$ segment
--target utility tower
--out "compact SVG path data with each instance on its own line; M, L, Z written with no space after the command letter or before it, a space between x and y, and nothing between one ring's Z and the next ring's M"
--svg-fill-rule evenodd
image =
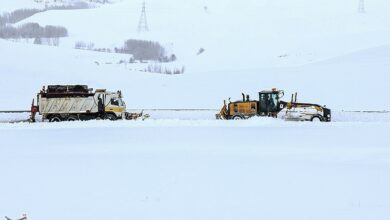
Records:
M365 4L364 0L359 0L359 4L358 11L360 13L365 13Z
M142 10L138 26L138 32L147 32L149 31L148 22L147 24L146 8L146 4L145 0L144 0L142 4Z

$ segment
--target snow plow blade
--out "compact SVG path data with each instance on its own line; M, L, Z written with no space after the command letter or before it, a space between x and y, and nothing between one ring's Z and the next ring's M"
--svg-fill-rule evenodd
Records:
M126 112L126 116L125 119L128 120L136 120L140 119L145 120L151 117L150 116L149 114L144 114L143 111L140 113L132 113Z

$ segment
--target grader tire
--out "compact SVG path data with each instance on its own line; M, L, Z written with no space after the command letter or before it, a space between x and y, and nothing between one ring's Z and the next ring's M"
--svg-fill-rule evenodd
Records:
M315 116L311 118L311 121L314 122L322 122L321 118L317 116Z
M244 118L243 117L239 115L235 115L235 117L234 115L232 119L235 120L243 120Z

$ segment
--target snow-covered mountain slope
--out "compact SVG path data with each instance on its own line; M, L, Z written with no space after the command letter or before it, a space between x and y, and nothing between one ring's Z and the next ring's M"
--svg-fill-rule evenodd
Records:
M388 73L390 66L390 51L389 46L385 46L361 51L322 62L293 68L270 68L266 69L256 68L252 69L248 68L233 69L229 71L214 70L194 71L190 69L184 75L172 76L132 71L124 64L117 64L120 59L128 59L128 55L109 54L70 49L0 41L0 50L9 55L0 60L2 72L1 88L7 88L0 95L0 109L28 109L31 100L44 84L86 84L96 88L105 88L113 90L122 90L129 108L220 108L223 99L230 97L234 99L240 99L242 91L249 94L256 100L256 95L259 90L275 87L285 90L288 98L291 93L298 92L300 101L314 102L328 105L331 109L346 110L380 110L389 109L389 103L382 101L388 90L390 79ZM104 64L104 60L110 60L113 64Z
M61 39L59 48L0 40L0 110L16 110L29 109L31 101L42 86L50 84L86 84L92 87L122 90L128 109L195 108L218 109L225 98L240 99L243 91L255 99L259 90L277 87L286 91L286 101L291 93L299 91L299 101L327 104L333 111L332 123L298 123L269 118L255 118L239 121L220 121L214 119L215 110L193 112L161 111L145 111L153 116L147 121L101 121L50 123L0 123L0 216L8 216L15 220L21 213L27 213L30 220L101 220L106 219L235 220L280 219L351 220L389 220L390 194L390 163L389 114L382 113L370 114L340 112L336 110L389 110L388 98L390 59L390 0L366 0L367 14L357 14L358 0L249 0L245 2L233 0L147 0L147 11L151 32L142 34L136 32L142 0L115 0L115 4L110 4L87 10L48 11L37 14L15 25L36 21L42 25L60 25L69 28L69 38ZM130 55L104 53L72 49L76 41L94 42L97 47L119 47L128 38L157 40L172 50L186 67L184 75L165 75L135 71L133 64L119 64L119 60L128 60ZM0 0L0 12L35 6L30 0ZM0 116L0 122L28 118L28 112L10 117ZM199 57L195 55L200 48L206 49Z
M390 28L390 19L387 12L390 7L390 2L383 0L377 0L373 2L367 2L367 14L357 14L357 2L353 0L340 1L334 0L309 1L305 0L284 1L280 0L262 0L243 3L231 0L221 3L217 1L199 1L151 0L147 1L147 14L151 32L142 34L136 33L141 9L141 1L122 0L114 4L88 10L50 11L38 14L22 22L37 22L43 25L62 25L69 29L70 37L62 42L63 46L73 47L76 41L94 42L97 46L106 47L122 46L124 40L129 38L158 40L174 50L178 57L190 64L199 48L203 48L207 51L200 57L202 61L191 68L197 69L216 68L230 69L240 67L262 68L272 66L287 66L305 64L310 62L317 61L368 48L389 44Z
M60 6L71 5L73 4L82 2L86 3L90 3L93 1L89 0L5 0L0 2L0 14L4 13L8 13L19 9L44 9L47 5L48 7L53 6ZM93 3L90 5L94 5Z
M245 4L235 1L227 1L222 4L216 1L187 1L183 2L171 0L162 1L152 0L147 1L147 11L151 32L139 34L136 30L140 13L140 1L123 0L96 8L85 10L62 10L39 13L18 23L37 22L43 25L62 25L69 29L69 38L61 39L59 48L12 43L0 40L0 49L6 56L0 61L3 80L0 83L4 88L9 89L9 82L23 88L12 95L1 93L1 109L25 109L32 97L44 84L87 84L93 87L107 88L112 90L121 89L126 96L129 108L219 108L223 99L230 97L239 100L241 92L251 94L254 99L258 91L275 87L285 90L287 94L298 92L301 101L325 104L334 109L359 110L378 110L389 109L388 103L382 100L389 84L389 69L390 21L387 11L390 7L389 1L379 0L366 3L367 13L358 15L356 0L336 1L316 1L296 0L287 2L279 0L250 1ZM128 38L159 40L178 55L179 61L185 65L186 71L184 75L170 76L131 71L132 67L124 65L96 65L107 62L115 63L122 59L129 59L127 55L105 54L75 50L71 49L76 41L94 42L97 47L112 47L119 46ZM195 56L200 47L206 49L203 54Z
M30 8L28 9L36 8L40 9L44 7L44 4L40 4L32 0L5 0L0 2L0 14L13 11L19 9L23 9Z

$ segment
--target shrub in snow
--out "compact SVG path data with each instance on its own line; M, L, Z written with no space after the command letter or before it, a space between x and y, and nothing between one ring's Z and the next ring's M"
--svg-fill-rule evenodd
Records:
M52 46L59 46L60 40L57 36L56 38L52 38Z
M79 2L74 2L70 4L66 5L55 5L47 7L46 10L68 10L83 9L87 9L92 8L92 6L86 2L78 1Z
M203 54L202 53L206 50L204 48L200 48L198 52L197 51L197 55Z
M66 28L58 26L54 26L48 25L49 26L45 26L44 31L44 37L49 38L53 38L64 37L68 36L68 32Z
M40 38L35 38L34 40L34 44L42 44L42 39Z
M183 66L180 68L175 67L171 65L169 66L159 63L150 63L144 70L144 72L159 73L163 74L172 75L183 74L185 71L185 67Z
M95 46L94 43L90 42L87 46L88 51L89 50L92 50L94 47Z
M41 27L39 24L35 23L27 23L25 24L20 26L16 28L11 26L0 27L0 38L6 39L15 38L55 38L66 37L68 36L68 32L66 28L58 26L49 26Z
M74 48L77 49L85 49L86 47L86 43L82 41L77 41L75 44Z
M108 0L90 0L90 2L100 3L104 4L109 3L111 2Z
M140 40L133 40L131 39L126 41L124 47L119 49L116 49L117 52L122 53L132 54L134 57L134 59L141 60L161 60L165 55L165 49L157 42L148 41Z
M0 15L0 27L5 26L5 24L6 24L8 19L6 14L2 15Z
M7 26L3 27L0 27L0 38L7 39L13 38L12 39L20 38L20 34L19 34L17 29L13 27Z
M172 54L170 58L170 61L173 62L177 60L177 58L175 54Z

